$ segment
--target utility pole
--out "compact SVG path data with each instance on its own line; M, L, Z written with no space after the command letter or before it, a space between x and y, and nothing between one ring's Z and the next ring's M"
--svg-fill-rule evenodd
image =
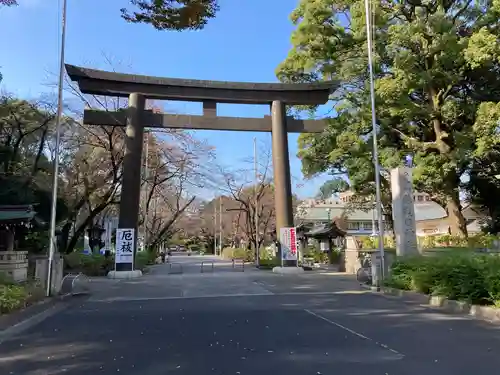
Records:
M378 247L380 259L380 267L381 273L379 278L383 280L385 271L384 246L384 229L382 209L381 196L380 168L378 151L377 130L376 116L375 95L374 81L373 64L373 48L372 44L373 40L372 29L372 15L370 3L370 0L365 0L366 25L367 35L368 63L370 86L371 112L373 147L373 159L375 171L376 199L376 209L378 221Z
M257 140L255 136L253 140L254 150L254 175L255 180L254 185L254 192L255 208L254 212L255 230L256 249L255 260L255 265L259 267L260 253L260 248L259 244L260 240L259 227L259 213L258 190L258 167L257 144Z
M47 276L46 296L51 296L52 270L56 247L56 234L55 236L56 226L57 198L58 188L59 161L61 134L61 123L63 108L63 96L64 74L65 47L66 39L66 26L67 4L67 0L63 0L61 42L59 61L58 100L57 105L57 111L55 129L56 133L54 157L51 206L49 242L49 254Z

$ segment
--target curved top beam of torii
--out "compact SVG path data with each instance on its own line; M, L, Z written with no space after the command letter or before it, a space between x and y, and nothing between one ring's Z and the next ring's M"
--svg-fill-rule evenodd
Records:
M139 93L150 99L190 101L198 102L213 101L220 103L255 104L269 104L276 100L288 105L321 105L327 102L331 93L338 87L338 83L332 81L317 83L286 84L280 83L251 83L168 78L111 72L80 67L74 65L66 64L66 70L71 80L77 81L81 92L87 94L125 97L132 93Z

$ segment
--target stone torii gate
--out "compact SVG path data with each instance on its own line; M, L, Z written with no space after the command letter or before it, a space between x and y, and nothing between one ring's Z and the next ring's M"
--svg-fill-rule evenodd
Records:
M320 132L325 128L324 120L301 120L286 116L286 105L319 105L327 102L330 94L338 85L332 82L306 84L249 83L165 78L118 73L84 68L66 64L66 70L71 80L77 82L81 93L105 96L128 97L129 106L126 110L113 112L85 109L83 123L90 125L113 126L126 126L126 146L123 168L123 181L121 195L127 199L121 199L118 228L134 229L137 234L140 196L142 151L144 128L167 128L271 132L275 193L276 230L279 235L280 228L293 226L292 194L289 161L287 133L311 133ZM145 99L189 101L203 103L203 115L178 115L154 113L145 109ZM218 117L217 113L217 103L250 104L270 104L271 115L258 118ZM113 277L133 277L141 274L133 269L133 263L117 263ZM135 253L138 239L135 235L133 247Z

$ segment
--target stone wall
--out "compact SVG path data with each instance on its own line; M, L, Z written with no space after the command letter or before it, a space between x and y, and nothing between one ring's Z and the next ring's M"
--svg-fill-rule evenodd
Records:
M27 259L28 251L0 251L0 272L6 273L9 276L16 282L22 282L27 280L28 268L28 257Z

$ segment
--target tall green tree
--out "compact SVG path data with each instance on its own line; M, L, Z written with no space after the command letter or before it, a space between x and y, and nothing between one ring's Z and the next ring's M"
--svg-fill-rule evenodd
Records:
M52 165L46 155L48 150L53 128L55 115L50 108L44 108L41 104L2 95L0 99L0 204L9 205L16 205L35 204L38 215L45 221L49 222L51 205L51 185ZM63 217L66 213L67 208L61 199L58 203L58 214Z
M498 119L500 118L500 104L485 103L481 107L475 125L476 140L477 146L469 174L469 178L465 186L468 192L468 198L471 203L481 208L487 212L489 217L486 228L490 233L500 233L500 200L496 199L500 194L500 123Z
M15 0L0 0L0 5L5 6L13 6L18 5L17 1Z
M459 195L460 176L469 171L473 161L487 151L479 145L498 131L498 115L491 111L500 101L500 1L430 0L371 2L374 37L374 66L376 81L375 89L381 166L386 169L402 164L406 154L414 155L414 181L417 189L428 193L446 208L450 221L450 228L453 234L466 235L466 225L461 210ZM331 170L346 172L355 190L373 190L374 171L372 160L371 115L369 101L364 0L302 0L290 17L297 27L292 36L293 47L285 61L278 67L277 74L283 82L308 82L322 80L336 80L341 84L334 97L337 116L330 120L326 132L316 135L302 135L299 140L299 155L302 159L304 172L309 175ZM493 116L490 122L483 122L484 116Z
M131 11L127 8L120 8L122 17L127 21L133 23L142 23L149 24L159 30L177 30L177 31L189 29L194 30L202 29L210 19L214 18L219 9L218 0L129 0L130 5L135 9ZM18 0L0 0L0 6L13 6L18 5Z
M136 9L131 13L126 7L121 9L122 16L127 22L149 24L159 30L174 30L179 31L188 29L195 30L202 29L210 19L214 18L219 9L218 0L130 0L131 5Z
M327 181L320 187L318 195L318 199L327 199L333 195L333 194L348 191L350 186L347 181L339 177Z

